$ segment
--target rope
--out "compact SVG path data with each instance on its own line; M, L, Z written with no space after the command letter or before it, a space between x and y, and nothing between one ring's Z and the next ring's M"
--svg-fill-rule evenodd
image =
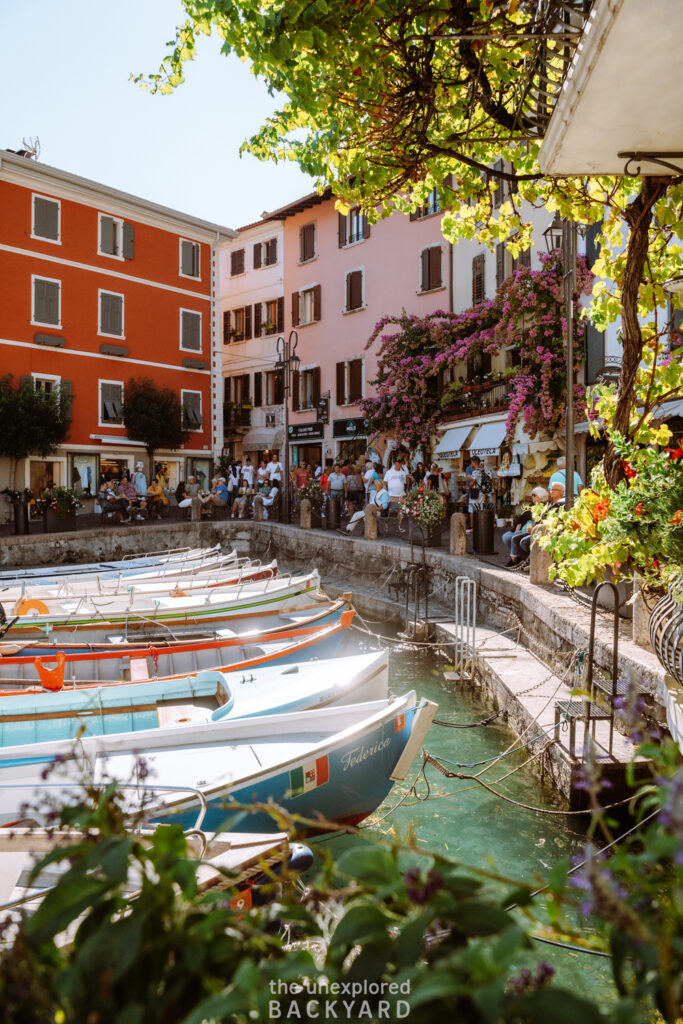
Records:
M431 724L456 729L467 729L482 726L486 726L504 714L504 711L498 711L482 721L464 724L458 723L452 723L441 720L434 719Z
M523 749L527 744L522 744L518 746L507 750L504 754L498 754L493 757L489 758L470 764L466 764L453 762L443 757L439 759L441 763L448 764L460 768L470 768L477 767L481 765L499 761L504 757ZM531 738L528 742L530 743L545 737L555 730L555 724L553 726ZM429 752L424 751L430 758ZM566 721L565 717L560 721Z

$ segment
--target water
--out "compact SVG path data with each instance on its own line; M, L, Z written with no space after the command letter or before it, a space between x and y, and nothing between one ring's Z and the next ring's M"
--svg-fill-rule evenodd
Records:
M382 807L365 824L367 834L387 838L406 838L413 827L418 844L428 850L437 850L466 865L490 870L518 882L542 887L557 861L582 851L586 818L543 814L522 809L493 796L475 782L446 778L430 765L426 770L429 794L423 777L419 777L415 794L409 791L423 764L419 755L403 783L396 785ZM470 690L444 681L443 672L448 663L432 650L391 645L389 682L391 691L400 695L411 689L438 704L437 720L464 723L478 722L492 715L491 707L474 697ZM517 744L512 730L498 720L485 727L455 730L433 724L425 741L424 747L438 758L469 765L494 757ZM544 959L556 968L556 984L606 1000L613 991L609 960L561 950L539 942L518 966L531 966ZM522 768L505 781L498 781L529 758L527 749L510 754L484 772L482 778L496 790L517 801L536 807L558 810L563 807L550 786L542 783L539 774L530 767ZM377 642L354 631L349 647L356 651L376 650ZM349 836L330 840L338 851L357 841ZM449 769L475 775L485 766L462 769L449 765ZM543 897L538 898L537 913L543 918Z

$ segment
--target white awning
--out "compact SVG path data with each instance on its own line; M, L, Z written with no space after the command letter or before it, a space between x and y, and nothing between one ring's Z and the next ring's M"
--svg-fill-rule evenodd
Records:
M469 446L470 455L484 456L497 454L506 435L506 426L505 421L498 421L485 423L480 426Z
M653 413L653 421L658 422L677 416L683 416L683 400L676 400L664 403ZM587 421L579 422L575 427L575 434L588 433L591 424ZM601 417L592 422L601 430L604 429L604 422ZM642 413L642 409L637 411Z
M242 439L242 447L243 451L247 451L256 452L260 450L269 450L278 449L283 445L284 433L282 428L258 427L253 427L246 433Z
M472 424L447 429L443 437L434 450L433 456L443 458L455 458L465 446L465 442L468 437L475 428Z

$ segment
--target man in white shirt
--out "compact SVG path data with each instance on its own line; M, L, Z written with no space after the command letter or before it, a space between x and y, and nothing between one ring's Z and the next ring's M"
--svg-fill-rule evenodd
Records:
M242 468L242 477L246 480L249 487L253 487L253 467L251 463L250 457L247 456L245 460L244 464Z
M399 460L397 459L394 463L392 468L387 471L385 475L384 480L390 500L396 502L405 495L405 482L407 473L403 471Z
M271 459L266 468L267 470L267 480L271 483L277 479L279 485L282 481L282 467L278 459L278 453L273 453Z

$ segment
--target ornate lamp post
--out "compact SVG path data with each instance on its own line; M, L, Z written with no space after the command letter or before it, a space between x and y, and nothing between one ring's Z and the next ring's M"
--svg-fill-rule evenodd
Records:
M565 480L565 510L571 509L574 501L574 458L575 454L574 435L574 398L573 391L574 369L574 296L576 284L576 270L577 224L559 216L557 210L553 220L543 234L549 254L559 248L562 258L565 317L566 323L566 374L567 384L565 454L566 459Z
M291 386L291 373L298 365L300 361L299 357L295 354L298 343L298 333L292 329L286 341L283 336L278 337L276 344L278 359L275 365L275 371L282 374L284 417L284 452L282 502L284 523L288 524L290 516L289 485L289 438L288 434L289 422L289 398Z

